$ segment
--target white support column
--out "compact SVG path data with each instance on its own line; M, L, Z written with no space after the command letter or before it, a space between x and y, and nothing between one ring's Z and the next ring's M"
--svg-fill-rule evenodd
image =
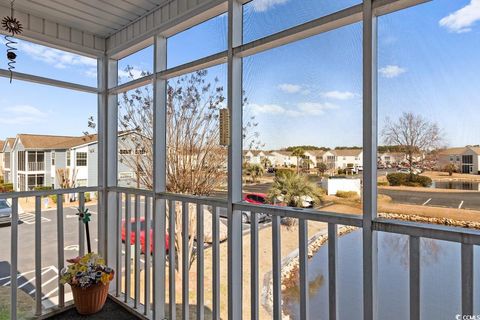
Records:
M97 149L98 154L97 161L97 175L98 197L97 201L98 211L100 214L97 215L98 219L97 223L98 231L98 250L99 254L106 257L106 234L105 223L106 203L105 198L106 176L106 149L105 151L106 124L105 120L106 118L108 98L107 89L108 85L107 81L108 77L108 67L107 69L108 61L106 56L97 59L97 81L99 93L98 94L97 117L98 128Z
M98 229L101 241L102 253L109 265L115 265L117 260L116 240L120 235L117 234L118 204L118 199L115 191L108 191L108 187L117 187L117 156L118 120L118 102L116 94L108 94L107 89L117 86L118 80L118 68L117 61L105 57L101 59L102 82L101 103L99 103L98 122L98 129L99 175L100 201L99 201L101 208L99 216L103 216L101 220L103 224L102 229ZM115 283L111 282L110 291L116 290Z
M377 38L376 29L376 19L373 15L372 0L365 0L363 4L363 148L364 152L363 193L363 284L364 306L364 319L376 319L377 315L377 298L376 294L377 282L377 237L372 228L372 222L377 216L377 107L376 56L377 52L376 43Z
M242 4L236 0L228 0L228 100L228 105L230 116L230 131L231 135L230 139L228 163L228 274L228 319L233 320L242 319L242 247L242 224L240 211L233 211L233 203L241 201L242 197L242 80L242 58L235 56L233 48L242 45L243 23Z
M166 227L166 199L158 199L155 195L154 198L153 224L154 246L155 249L153 259L153 300L154 320L165 319L165 267L166 261L165 257L166 253L165 243ZM154 81L153 125L154 129L153 147L154 193L166 192L166 106L167 80L159 78ZM166 38L157 35L154 40L154 71L157 73L165 70L167 66L167 43Z

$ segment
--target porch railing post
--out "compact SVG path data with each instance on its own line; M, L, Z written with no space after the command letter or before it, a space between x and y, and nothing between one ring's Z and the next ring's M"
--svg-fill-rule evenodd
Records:
M242 245L242 223L240 211L233 211L233 204L240 201L242 197L242 57L235 56L233 48L242 44L243 26L243 19L242 4L236 0L228 0L228 79L227 83L228 87L228 105L230 117L230 141L228 159L228 261L228 319L233 320L237 320L242 319L242 258L243 254Z
M118 83L118 61L105 56L98 60L99 77L98 77L100 93L99 95L98 116L98 164L99 168L98 175L99 197L99 218L98 222L99 232L99 251L106 259L108 265L116 265L117 257L117 237L120 236L117 229L118 209L118 198L115 191L109 191L108 188L117 187L117 156L118 120L118 101L117 94L113 93L108 94L108 89L115 87ZM110 290L116 290L116 285L112 281Z
M166 256L165 240L166 234L166 200L153 196L153 235L154 239L153 268L153 300L154 320L165 319L165 293L166 289L165 280L166 276L165 272ZM155 194L166 191L166 156L167 152L166 139L166 121L167 107L166 103L167 85L167 80L158 78L154 80L153 129L154 134L153 143L153 186ZM157 73L166 69L167 65L167 41L165 37L158 35L154 39L154 71Z
M373 14L372 0L365 0L363 3L363 148L364 152L363 195L363 279L364 319L376 319L376 309L377 299L376 295L377 261L377 236L372 227L372 222L377 216L377 139L376 70L376 42L377 38L376 29L376 19Z

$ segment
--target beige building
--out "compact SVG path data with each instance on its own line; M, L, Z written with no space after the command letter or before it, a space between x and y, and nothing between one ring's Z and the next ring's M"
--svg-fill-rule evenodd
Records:
M468 146L466 147L462 147L450 148L442 150L438 153L438 163L439 169L444 168L448 164L454 164L459 172L463 173L472 174L480 174L479 161L480 163L480 147L472 147Z
M5 142L4 140L0 140L0 180L3 180L4 162L3 145L4 147Z

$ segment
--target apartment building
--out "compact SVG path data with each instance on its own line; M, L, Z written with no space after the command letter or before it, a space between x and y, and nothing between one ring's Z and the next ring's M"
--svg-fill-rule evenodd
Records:
M3 146L3 174L6 182L13 183L14 191L26 191L33 190L38 187L44 187L61 188L66 186L75 187L96 186L98 182L98 143L96 134L80 136L61 136L26 134L19 134L14 138L8 138ZM119 181L122 186L136 186L136 171L121 161L118 162ZM132 147L130 136L137 133L121 133L119 141L119 152L122 156L126 154L136 154L127 150Z
M474 147L468 146L466 147L460 147L450 148L442 150L438 153L438 165L440 169L444 168L448 164L454 164L457 168L459 172L469 174L480 174L480 170L479 166L480 160L480 147Z

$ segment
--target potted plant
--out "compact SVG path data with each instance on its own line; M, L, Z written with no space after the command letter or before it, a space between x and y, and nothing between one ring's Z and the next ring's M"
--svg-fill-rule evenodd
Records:
M97 254L91 252L90 239L88 224L90 220L90 215L87 208L85 211L79 208L78 211L79 219L83 221L86 227L88 252L85 256L66 260L71 264L62 270L61 275L61 282L70 284L73 293L74 303L79 314L86 315L94 314L102 309L105 303L108 294L109 284L114 276L114 270L106 265L104 259Z

